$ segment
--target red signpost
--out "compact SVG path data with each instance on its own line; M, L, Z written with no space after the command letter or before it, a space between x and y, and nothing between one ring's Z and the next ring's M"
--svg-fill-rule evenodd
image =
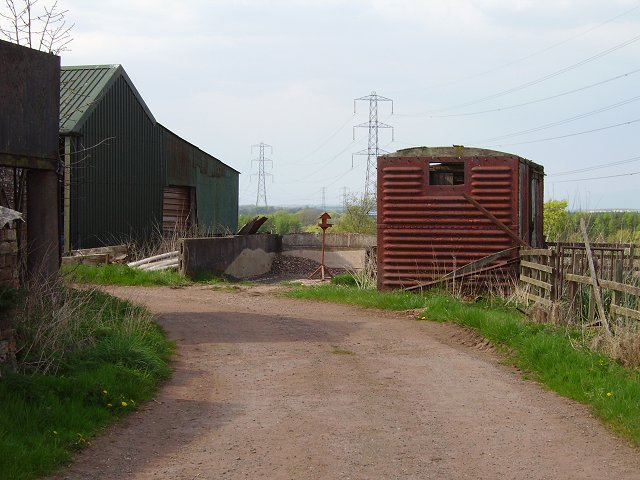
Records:
M320 272L322 281L326 280L325 279L325 267L324 263L325 249L325 235L327 229L333 226L333 225L327 222L332 217L325 211L319 218L321 219L321 223L317 225L322 229L322 238L321 259L320 266L308 277L311 278L317 273Z

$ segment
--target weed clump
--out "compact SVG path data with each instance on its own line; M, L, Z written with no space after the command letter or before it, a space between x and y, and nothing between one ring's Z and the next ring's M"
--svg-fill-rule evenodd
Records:
M16 316L12 323L16 335L18 371L3 376L0 385L0 468L2 478L30 479L50 473L59 465L69 461L72 452L85 446L101 428L150 399L159 383L170 375L168 361L174 348L148 311L95 290L76 290L59 281L42 285L32 285L27 294L16 304Z

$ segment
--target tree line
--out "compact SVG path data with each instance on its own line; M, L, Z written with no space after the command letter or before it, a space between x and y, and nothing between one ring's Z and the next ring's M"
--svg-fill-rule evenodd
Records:
M640 243L640 212L626 211L606 211L602 212L568 211L568 200L550 200L544 203L544 233L547 241L582 241L582 235L580 229L580 222L584 218L591 241L598 242L633 243Z
M256 216L265 216L269 218L258 231L264 233L269 232L277 234L281 234L308 232L318 232L322 230L318 227L319 217L324 211L316 207L307 207L303 209L267 207L258 210L254 207L241 207L238 225L242 226ZM364 197L354 195L346 199L343 211L332 210L328 212L332 219L328 221L334 225L328 232L335 233L355 233L375 235L377 226L374 214L376 205L375 197Z

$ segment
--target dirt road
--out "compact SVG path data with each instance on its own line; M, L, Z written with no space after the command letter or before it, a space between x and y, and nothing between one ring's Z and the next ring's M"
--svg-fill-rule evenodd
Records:
M264 286L234 291L216 291L200 286L180 289L158 288L113 288L110 292L150 306L178 346L175 375L161 390L157 398L94 441L57 479L526 479L640 479L640 453L610 434L581 406L549 392L500 363L492 352L464 345L470 337L456 327L412 320L411 316L278 298Z

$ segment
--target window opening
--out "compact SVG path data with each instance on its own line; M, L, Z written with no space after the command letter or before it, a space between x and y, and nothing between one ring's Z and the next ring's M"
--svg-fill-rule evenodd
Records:
M438 163L429 163L429 185L460 185L464 184L464 162L456 162Z

